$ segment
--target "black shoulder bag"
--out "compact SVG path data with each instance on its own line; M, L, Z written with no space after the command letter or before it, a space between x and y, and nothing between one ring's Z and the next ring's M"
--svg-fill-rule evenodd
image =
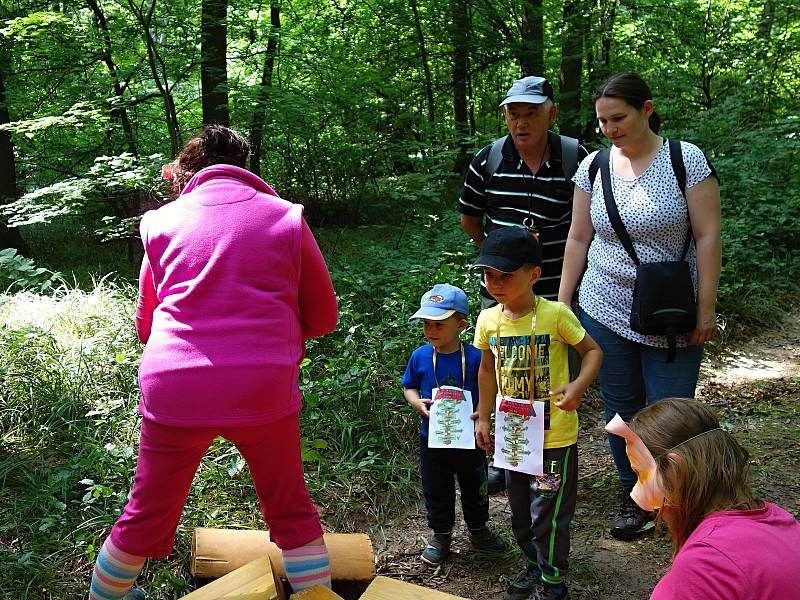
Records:
M612 191L609 161L610 149L604 149L597 153L594 163L599 162L604 198L610 221L620 241L636 266L636 280L633 292L633 301L630 318L631 330L648 335L666 335L668 344L667 362L673 362L676 354L676 335L694 330L696 323L696 304L689 263L685 260L692 238L692 231L690 225L680 260L645 263L640 262L630 237L621 219ZM672 165L685 198L686 175L679 141L668 140Z

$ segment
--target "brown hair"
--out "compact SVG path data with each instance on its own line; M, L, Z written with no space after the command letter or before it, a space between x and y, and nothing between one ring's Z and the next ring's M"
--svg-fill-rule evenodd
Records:
M607 97L621 99L634 108L641 109L647 100L652 100L652 93L646 82L636 73L629 72L612 75L601 84L592 96L592 104L596 103L600 98ZM655 133L659 133L661 118L654 110L649 117L649 127Z
M706 516L714 512L755 507L761 504L754 499L749 482L749 453L727 432L721 429L715 414L704 404L695 400L682 398L668 398L642 409L632 420L630 426L648 448L656 461L659 479L665 495L664 504L661 514L672 535L674 552L678 552L689 536Z
M176 157L177 167L173 181L173 191L178 195L194 174L204 168L216 164L227 164L245 168L250 152L250 147L246 139L236 131L221 125L214 124L204 126L202 132L188 141Z

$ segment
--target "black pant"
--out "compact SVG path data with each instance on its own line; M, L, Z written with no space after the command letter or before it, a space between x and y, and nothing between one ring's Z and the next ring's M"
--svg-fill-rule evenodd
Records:
M488 479L486 457L484 451L479 449L471 450L427 447L428 437L420 437L420 460L422 480L428 523L433 531L439 533L451 532L455 524L455 478L457 478L461 494L461 502L464 518L468 528L474 530L484 527L489 517Z
M567 447L543 450L544 476L535 477L522 473L508 470L506 482L509 502L512 514L512 527L516 540L530 562L537 565L545 582L554 585L560 584L567 573L570 545L569 526L575 511L577 495L577 443Z

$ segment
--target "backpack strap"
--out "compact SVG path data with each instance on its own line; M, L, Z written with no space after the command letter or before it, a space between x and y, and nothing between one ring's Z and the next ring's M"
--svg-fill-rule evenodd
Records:
M562 168L566 183L570 184L572 179L576 172L578 167L578 157L579 141L575 138L559 135L560 141ZM484 175L486 183L492 177L499 167L503 159L503 151L508 135L506 135L494 141L491 146L484 168Z
M503 156L502 152L506 142L508 135L506 135L492 142L490 151L485 164L484 171L485 183L487 183L498 169L503 160Z
M562 168L566 183L571 185L571 181L577 170L578 166L578 153L579 143L577 139L571 137L560 135L561 154Z
M598 152L593 162L599 161L599 170L600 170L604 199L610 221L613 228L624 248L635 264L638 266L640 262L630 237L622 221L613 195L609 162L610 156L610 148L604 148Z

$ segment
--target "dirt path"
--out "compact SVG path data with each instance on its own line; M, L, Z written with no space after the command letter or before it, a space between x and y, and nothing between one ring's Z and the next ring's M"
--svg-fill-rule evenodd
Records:
M702 368L698 396L723 411L732 411L736 418L733 428L754 454L754 481L760 494L800 514L800 435L785 436L785 425L796 413L800 395L800 322L795 315L774 328L705 362ZM581 412L579 497L573 529L569 587L572 600L647 598L654 585L669 566L672 547L665 532L656 533L636 542L618 542L607 533L608 522L616 510L617 480L604 437L601 404L597 397L588 397ZM471 551L463 525L454 532L453 557L437 569L427 567L418 559L428 533L421 503L370 532L378 558L379 573L468 598L498 599L523 565L521 554L513 546L509 523L510 514L504 496L496 495L491 498L491 521L514 548L499 556L479 555Z

